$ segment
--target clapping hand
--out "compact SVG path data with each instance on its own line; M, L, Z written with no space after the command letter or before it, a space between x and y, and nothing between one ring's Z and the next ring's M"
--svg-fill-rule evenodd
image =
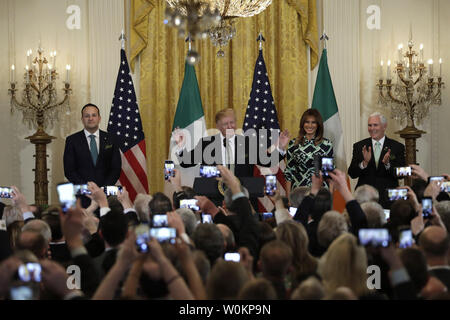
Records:
M183 149L186 142L186 140L185 133L178 127L176 127L174 131L172 133L172 139L176 142L177 146L181 149Z
M370 146L368 148L365 146L364 145L362 150L364 161L363 159L364 165L365 166L367 166L371 159L372 155L372 150Z
M280 134L278 142L278 145L281 150L286 150L286 148L288 144L290 139L290 135L288 130L287 129L283 131Z
M384 156L382 160L382 162L385 166L386 165L389 163L390 159L391 149L388 149L387 153Z

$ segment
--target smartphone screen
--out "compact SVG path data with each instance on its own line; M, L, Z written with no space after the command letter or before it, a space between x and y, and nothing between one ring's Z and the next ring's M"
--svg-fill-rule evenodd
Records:
M423 197L422 200L422 208L423 218L430 218L432 213L432 205L433 207L432 198L430 197Z
M264 212L263 215L263 220L267 220L268 219L273 218L273 213L271 212Z
M198 200L196 199L184 199L180 200L180 208L186 208L190 209L194 211L198 211L199 209L198 205L197 204Z
M202 213L201 215L202 219L202 223L213 223L213 220L211 215L209 214Z
M148 247L149 235L149 226L146 224L139 224L141 225L136 226L135 230L136 238L136 242L137 250L138 252L147 253L149 249Z
M441 183L441 191L449 193L450 191L450 181L445 181Z
M152 226L153 228L168 227L168 221L167 214L153 214L152 217Z
M75 195L79 196L84 195L91 194L91 192L88 188L87 184L83 184L85 185L74 185L75 193Z
M277 188L277 184L276 177L275 175L266 175L265 178L265 191L267 195L272 196L274 195Z
M226 252L224 256L224 260L227 261L239 262L240 260L240 254L237 252Z
M409 167L396 167L396 173L397 177L411 176L412 170L411 172L411 167L407 166Z
M391 210L387 209L382 210L384 211L385 220L388 221L389 221L390 217L390 211Z
M407 195L408 189L404 188L400 189L388 189L388 197L390 201L394 201L402 199L405 200L407 199Z
M333 158L325 157L323 157L321 161L322 162L321 169L323 178L324 177L329 177L329 172L334 170Z
M296 213L298 208L294 207L289 207L289 212L292 217L294 217Z
M162 243L167 242L173 244L175 244L176 238L176 230L177 229L173 228L163 227L165 228L154 228L150 229L150 235L152 238L156 238L158 242Z
M8 187L0 187L0 198L12 198L12 188Z
M390 239L390 237L388 229L360 229L359 232L358 236L359 240L359 243L364 246L379 247L388 247Z
M200 168L200 177L208 178L219 177L220 177L220 171L215 166L211 166L201 165Z
M27 264L20 265L18 269L18 277L21 281L26 282L41 282L41 273L42 269L40 264L38 263L25 263Z
M412 232L410 229L408 229L400 231L399 236L399 248L408 248L412 246L414 242Z
M57 190L59 199L62 209L62 210L65 214L69 208L74 208L76 204L76 199L74 185L71 183L63 183L57 185Z
M120 193L118 192L122 192L122 186L107 186L103 188L107 196L116 196Z
M21 285L19 286L14 286L10 288L10 296L11 300L33 300L37 297L34 297L34 291L32 287L28 285Z
M175 170L174 172L175 167L174 162L170 160L166 160L164 166L164 174L165 180L169 180L170 177L174 177L175 175Z

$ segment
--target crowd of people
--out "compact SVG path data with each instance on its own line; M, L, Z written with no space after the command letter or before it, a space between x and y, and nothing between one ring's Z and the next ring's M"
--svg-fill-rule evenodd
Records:
M346 173L333 167L333 144L325 137L322 116L315 110L307 110L301 118L298 137L290 140L288 131L282 132L277 143L266 151L276 163L286 160L287 197L276 191L269 195L275 207L272 213L256 212L255 200L238 178L253 176L253 165L273 166L258 157L253 164L246 159L253 143L249 137L235 135L236 117L232 109L221 110L216 116L217 135L202 139L193 151L186 151L183 135L178 135L176 156L187 161L180 166L194 166L195 151L202 152L202 164L216 166L225 187L222 200L195 193L194 189L181 183L181 169L165 175L175 191L170 198L161 192L139 195L132 201L125 186L109 197L102 186L115 184L120 174L119 140L99 129L100 113L96 105L88 104L80 111L84 130L67 137L64 157L65 176L74 185L86 184L76 204L66 201L63 210L60 205L46 208L30 205L18 188L14 186L7 192L13 203L6 206L0 202L0 299L9 300L88 300L172 299L177 300L358 300L449 299L450 277L450 197L443 185L450 180L450 176L430 177L419 165L409 164L412 185L399 187L398 167L404 167L404 145L384 136L388 121L379 113L372 114L368 121L369 137L353 145L353 158L347 174L359 180L353 193L348 186ZM332 210L334 192L340 192L347 207L343 213ZM208 164L204 151L217 143L217 152ZM387 196L388 191L403 189L406 194L399 199ZM239 161L242 150L245 157Z
M217 207L208 197L195 195L194 189L182 186L178 170L170 180L176 191L171 199L159 192L152 195L140 194L132 204L125 187L117 196L107 197L104 191L93 182L89 182L91 205L83 209L80 202L64 214L57 205L42 212L29 205L19 189L12 187L13 204L4 208L2 217L6 222L6 230L1 230L0 295L3 299L25 298L32 299L199 299L302 299L447 299L450 282L449 251L450 201L447 193L442 192L437 181L427 184L428 176L420 166L412 166L415 182L408 190L408 199L393 202L387 222L377 189L367 185L360 186L353 194L347 185L345 173L336 169L330 173L329 188L323 188L323 177L312 174L310 188L299 187L291 192L290 199L284 199L277 192L272 199L276 206L273 217L265 220L251 206L247 192L233 173L225 167L217 166L227 187L222 206ZM144 224L152 225L153 218L161 219L161 215L166 215L168 227L176 229L175 241L158 241L154 236L146 239L147 251L137 244L137 230ZM369 228L388 229L391 236L388 245L364 246L359 242L359 231ZM347 202L344 214L332 210L332 191L339 191ZM411 229L414 241L410 247L399 248L399 231L405 228ZM433 205L431 218L423 219L421 204L422 197L432 197ZM181 199L198 199L199 211L179 207ZM379 279L370 284L370 265L379 267ZM214 223L200 223L201 214L211 214ZM79 279L73 278L68 270L73 266L79 267ZM239 261L224 260L226 253L238 253ZM288 211L288 206L298 205L297 213L293 216ZM31 276L23 277L24 268Z

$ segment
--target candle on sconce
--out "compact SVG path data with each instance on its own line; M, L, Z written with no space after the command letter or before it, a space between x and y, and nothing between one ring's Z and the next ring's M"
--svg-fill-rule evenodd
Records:
M423 44L420 44L420 63L423 63Z
M70 81L70 74L69 76L71 67L70 65L66 65L66 83L69 83Z
M391 79L390 74L391 73L390 70L391 72L390 68L391 62L392 61L388 60L387 65L387 79Z
M429 78L432 78L433 76L433 60L431 59L428 60L429 72Z
M383 76L382 77L383 69L383 63L384 65L383 60L381 60L380 65L379 76L381 80Z
M27 65L31 66L29 65L31 65L31 59L32 51L30 48L27 52Z
M29 66L27 65L25 66L26 72L26 83L29 83L30 79L29 74Z
M56 49L53 53L53 58L52 65L56 67L56 58L57 52Z
M15 83L15 66L14 63L11 67L11 83Z
M398 59L399 63L402 63L403 58L402 55L403 44L401 44L403 43L399 44L398 49Z
M442 77L442 58L440 58L439 61L439 77Z

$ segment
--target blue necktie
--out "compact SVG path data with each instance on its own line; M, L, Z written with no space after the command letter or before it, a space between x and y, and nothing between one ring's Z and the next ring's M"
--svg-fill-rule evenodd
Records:
M90 148L91 156L95 167L97 160L98 154L97 145L95 139L95 135L90 135Z

